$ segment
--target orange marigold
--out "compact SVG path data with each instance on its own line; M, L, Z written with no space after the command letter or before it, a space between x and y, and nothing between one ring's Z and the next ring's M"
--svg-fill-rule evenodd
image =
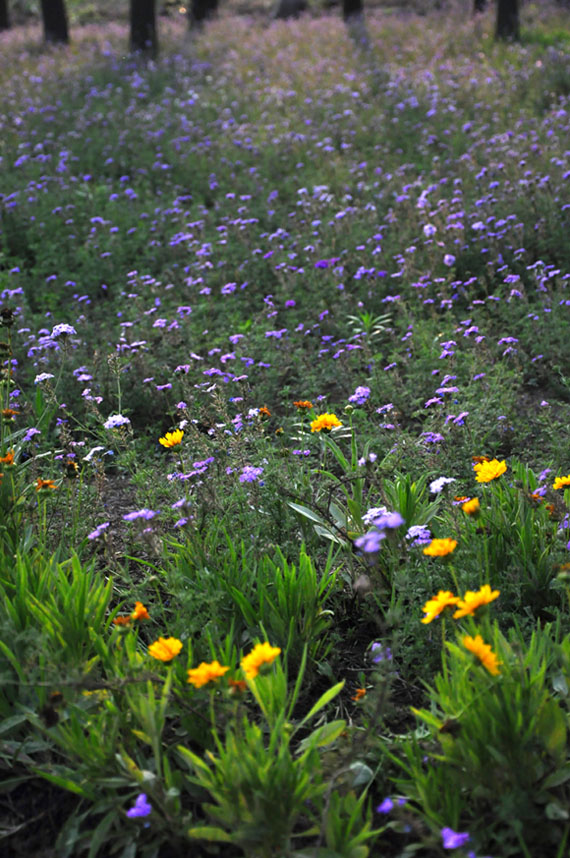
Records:
M474 637L468 636L463 637L462 642L465 647L471 652L492 675L497 675L500 673L499 666L500 663L496 655L492 650L490 645L484 643L480 634Z
M53 490L57 489L57 487L53 480L49 479L45 479L37 478L36 487L36 491L49 490Z
M266 406L263 406L259 408L259 413L260 415L269 417L271 416L271 412L270 411Z
M477 514L480 510L480 504L479 499L476 497L466 501L462 505L462 509L466 515L473 515Z
M558 490L570 485L570 473L568 475L556 478L553 484L553 489Z
M199 688L223 676L230 668L227 666L222 666L217 659L210 663L203 662L196 668L188 670L188 683L193 685L194 687Z
M311 401L305 400L301 400L299 401L295 401L294 400L293 405L299 410L307 409L308 410L313 408L313 404Z
M156 659L165 662L171 661L180 651L183 645L180 640L172 637L166 638L159 637L158 640L149 646L148 651L151 656Z
M456 606L459 601L459 597L453 595L452 591L439 591L437 595L430 600L427 601L423 608L425 615L421 622L427 624L431 622L443 612L448 607Z
M134 609L130 616L134 620L151 619L147 609L142 602L136 600Z
M330 430L343 425L336 415L332 413L325 413L316 417L310 424L311 432L319 432L325 430Z
M251 652L242 659L241 665L247 679L254 679L259 673L262 666L266 664L271 664L281 652L281 648L272 646L267 642L257 644Z
M4 457L0 457L0 463L8 465L12 465L14 461L14 457L15 455L13 450L9 450Z
M432 539L430 543L423 549L423 553L428 556L440 557L444 557L452 553L455 549L457 545L457 541L450 538L444 538L442 539Z

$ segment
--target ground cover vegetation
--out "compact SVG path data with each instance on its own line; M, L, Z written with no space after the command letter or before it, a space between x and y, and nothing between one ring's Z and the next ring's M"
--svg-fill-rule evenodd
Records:
M559 13L528 5L522 12L520 45L496 44L492 10L472 21L458 8L422 17L384 11L367 17L368 44L358 46L335 14L264 25L224 13L190 42L183 20L161 23L161 59L144 65L127 56L125 24L75 28L70 48L40 50L37 27L3 34L0 64L0 397L0 810L2 855L170 858L181 855L316 858L427 855L563 858L569 847L570 562L570 244L570 67L567 32Z

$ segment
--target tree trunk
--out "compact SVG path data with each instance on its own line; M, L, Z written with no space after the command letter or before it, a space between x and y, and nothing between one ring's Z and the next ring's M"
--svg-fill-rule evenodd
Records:
M473 9L473 13L476 14L483 13L486 8L486 0L474 0Z
M43 24L45 41L49 43L62 44L69 44L69 39L68 24L64 0L41 0L41 9Z
M298 18L301 13L307 10L307 0L279 0L274 13L274 18L284 20L290 18Z
M362 0L343 0L342 11L343 9L343 17L345 21L349 18L356 15L363 15L363 5Z
M498 0L497 5L497 15L496 38L504 40L514 40L518 41L520 37L519 18L519 4L518 0Z
M213 17L217 10L218 4L218 0L191 0L190 8L189 23L190 27L202 26L205 21Z
M157 56L158 51L158 43L156 21L155 0L130 0L130 48L131 52L139 52L151 57Z
M8 0L0 0L0 31L10 29L10 22L8 4Z

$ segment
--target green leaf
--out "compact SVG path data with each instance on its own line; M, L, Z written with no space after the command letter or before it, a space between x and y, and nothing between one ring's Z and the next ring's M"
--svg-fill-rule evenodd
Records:
M338 738L346 728L346 721L341 719L330 722L317 728L307 737L300 743L299 747L302 752L314 747L323 747L331 743Z
M560 785L570 780L570 763L567 763L566 765L558 769L546 778L542 785L545 788L552 788Z
M213 826L198 826L188 830L187 834L190 838L206 840L212 842L222 842L231 843L232 841L231 837L227 832L220 828Z
M324 519L317 513L316 513L309 508L303 505L288 501L288 505L294 510L299 513L306 518L321 525L325 524Z
M308 714L303 718L299 725L299 727L306 723L340 693L345 683L343 680L325 692L323 694L310 710Z
M558 703L554 700L549 700L544 705L539 713L537 726L543 742L547 750L555 757L561 759L565 759L566 741L566 723L564 715Z
M51 783L75 794L87 798L93 798L92 793L84 788L79 784L66 777L47 773L39 769L34 768L33 771L46 780Z

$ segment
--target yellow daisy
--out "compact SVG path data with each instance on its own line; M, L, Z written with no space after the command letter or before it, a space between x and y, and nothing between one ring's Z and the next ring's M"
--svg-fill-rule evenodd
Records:
M420 621L425 624L432 622L441 613L448 607L455 606L459 601L459 597L454 596L452 592L448 591L439 591L437 595L431 599L427 601L423 608L425 615L425 617Z
M196 668L188 670L188 683L193 685L196 688L200 688L211 681L214 681L223 676L230 668L227 666L222 666L217 659L210 663L203 662Z
M310 424L311 432L319 432L323 430L330 430L343 425L334 413L325 413L316 417Z
M490 603L500 595L500 591L496 590L492 591L490 585L483 585L478 592L471 591L467 591L463 599L458 599L458 609L454 614L454 619L458 619L465 616L472 615L479 608Z
M493 675L500 675L499 665L500 663L496 655L492 650L490 645L484 643L480 634L474 637L468 636L463 637L462 642L465 647L476 656L484 667Z
M553 489L557 490L565 487L570 485L570 473L566 476L556 478L553 485Z
M443 557L453 552L457 545L457 541L450 538L444 538L442 539L432 539L430 543L422 550L425 555L437 557Z
M148 651L151 656L156 659L165 662L171 661L180 651L183 645L181 641L173 637L167 638L158 637L160 638L148 647Z
M478 463L473 466L476 474L476 481L482 483L489 482L497 478L506 472L507 468L505 460L499 462L496 458L492 460Z
M273 647L267 642L257 644L251 652L241 660L241 665L247 679L254 679L259 673L261 667L265 664L271 664L282 650L278 647Z
M475 497L467 501L462 504L462 509L466 515L474 515L480 512L480 504L479 499Z
M171 448L180 444L184 435L184 431L178 429L171 432L167 432L164 437L159 438L159 443L166 448Z

